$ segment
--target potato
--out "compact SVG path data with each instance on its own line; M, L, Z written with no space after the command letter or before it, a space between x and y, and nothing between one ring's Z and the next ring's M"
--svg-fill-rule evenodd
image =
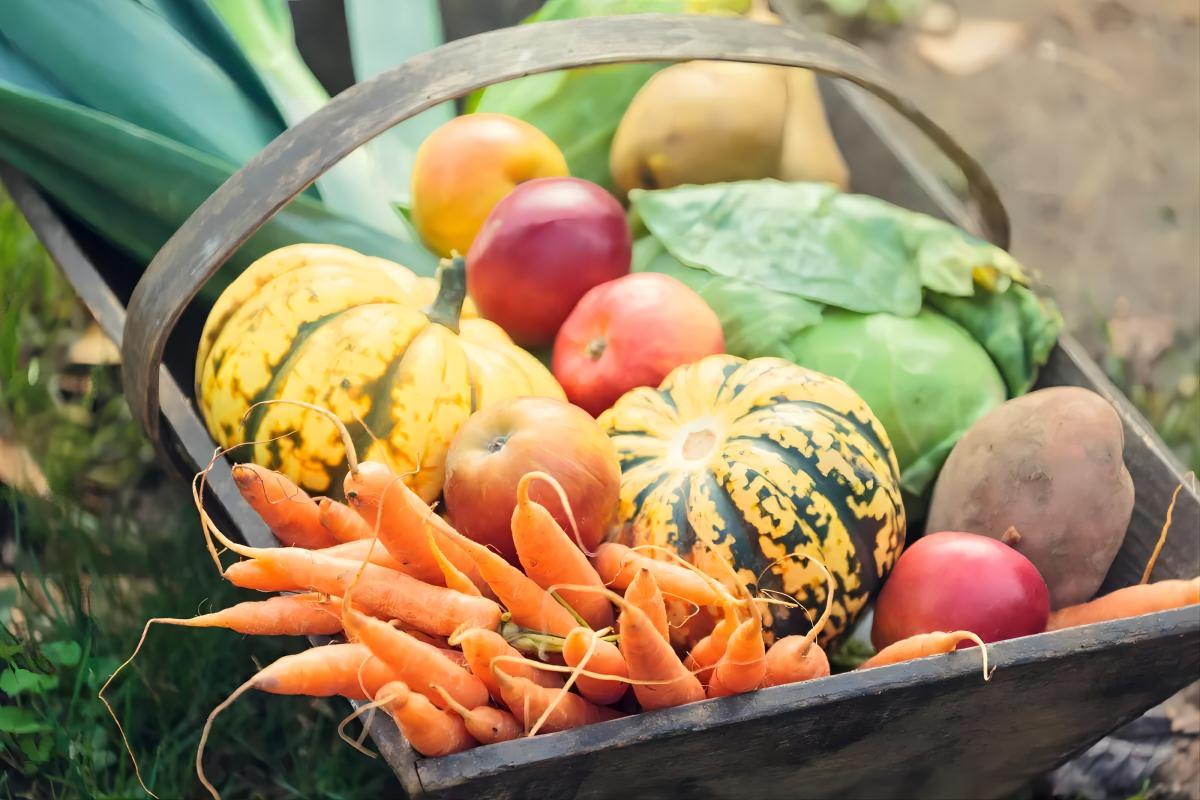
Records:
M1116 410L1098 394L1078 387L1050 387L1006 402L979 419L957 443L944 465L933 493L925 530L971 532L1004 539L1035 564L1047 582L1053 609L1086 601L1098 590L1120 547L1132 513L1134 498L1133 482L1122 460L1123 430ZM1017 536L1004 537L1010 527L1017 529Z

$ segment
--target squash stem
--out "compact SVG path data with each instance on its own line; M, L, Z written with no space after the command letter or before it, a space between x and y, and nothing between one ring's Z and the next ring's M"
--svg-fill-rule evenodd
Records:
M439 286L437 295L433 303L426 312L428 318L431 322L440 324L457 334L459 330L459 324L462 307L466 297L466 266L464 258L456 254L451 259L443 260L438 269Z

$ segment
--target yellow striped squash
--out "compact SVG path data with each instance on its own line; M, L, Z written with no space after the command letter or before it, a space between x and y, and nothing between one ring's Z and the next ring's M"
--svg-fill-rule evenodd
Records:
M741 584L790 594L803 608L761 603L773 637L809 629L805 608L814 620L824 607L826 587L819 569L792 554L808 554L820 559L835 577L833 613L822 637L825 642L848 629L896 560L904 543L905 521L896 459L884 429L858 395L841 381L777 358L744 359L720 354L675 369L658 388L638 388L626 394L599 419L617 447L622 469L619 517L635 543L669 547L714 575L727 575L713 559L731 563Z
M311 492L338 495L346 468L344 448L332 422L317 413L289 404L255 405L263 400L292 399L326 407L343 420L352 432L359 457L389 463L419 495L431 503L441 492L445 452L462 422L477 408L519 395L565 396L548 370L530 354L516 346L496 324L478 318L466 297L463 260L444 263L440 281L418 277L398 264L329 245L298 245L275 251L256 262L229 287L214 306L203 331L196 364L196 396L210 432L222 447L253 441L251 460L282 472Z

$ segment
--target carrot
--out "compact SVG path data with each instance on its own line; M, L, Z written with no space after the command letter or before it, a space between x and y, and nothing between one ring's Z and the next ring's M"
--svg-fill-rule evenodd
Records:
M360 613L351 608L348 601L342 608L342 622L348 637L367 646L375 656L390 666L412 688L440 705L442 697L433 690L435 685L443 687L455 700L469 707L486 704L488 696L487 686L478 678L442 654L439 649L420 641L382 621Z
M492 669L493 660L500 656L506 656L516 659L522 659L520 652L513 648L497 631L481 628L466 628L450 637L450 644L461 648L471 672L485 683L491 695L498 701L502 700L499 683L496 679ZM558 676L523 664L514 664L505 668L510 675L531 680L546 688L560 688L564 682Z
M775 686L828 676L831 671L827 655L820 645L807 640L806 636L792 635L778 639L766 652L766 674L762 683L763 687Z
M237 688L210 713L203 728L195 759L197 775L203 786L218 800L220 796L204 773L202 760L205 747L216 717L248 690L253 689L280 695L331 696L340 695L359 700L368 699L397 677L389 667L373 657L367 648L356 644L332 644L313 648L281 658L264 668Z
M523 627L564 637L579 624L574 616L548 592L497 553L451 529L449 536L473 561L482 579L501 601L515 623Z
M947 653L956 650L960 643L969 640L980 646L982 655L984 681L990 680L991 674L988 669L988 655L986 645L979 636L969 631L955 631L951 632L934 632L915 635L898 641L884 648L857 668L868 669L900 663L933 655Z
M426 531L432 528L446 557L462 571L470 576L474 568L464 553L443 535L454 530L383 463L367 461L354 465L344 479L344 492L348 503L373 530L378 529L379 540L390 553L403 563L411 574L428 583L443 584L442 572L429 549Z
M603 588L603 582L580 548L564 531L546 508L529 497L529 484L538 479L548 482L559 492L561 502L570 517L570 508L565 492L554 477L544 472L529 472L520 479L517 489L517 501L511 520L511 531L518 558L526 574L543 589L555 584L580 584ZM613 622L612 606L602 595L564 590L560 596L594 629L610 627Z
M220 532L200 506L203 527L226 547L241 555L254 559L262 565L258 567L232 565L222 574L237 585L262 591L313 590L336 596L344 596L360 567L365 567L355 595L358 606L375 616L400 620L405 626L440 635L448 635L465 623L494 628L499 624L500 610L496 603L483 597L471 597L444 587L430 585L398 571L293 547L271 548L253 548L234 542ZM199 508L199 497L194 487L193 491Z
M328 547L338 542L320 523L318 505L306 492L282 474L252 463L233 465L232 472L234 481L243 497L265 522L275 536L283 545L310 548Z
M491 744L518 738L522 732L522 726L511 713L491 706L480 706L473 709L469 709L453 700L441 687L435 687L442 696L447 708L458 714L462 718L467 730L474 739L482 744Z
M452 711L444 711L435 706L427 697L410 689L403 681L394 681L381 688L377 699L394 719L404 736L416 751L428 757L439 757L475 747L476 741L470 734L462 718Z
M447 587L471 596L482 596L479 589L471 579L454 565L445 555L438 543L434 531L430 528L427 532L427 541L430 552L442 573L444 582Z
M352 560L358 562L366 560L370 563L403 572L404 568L399 561L389 554L383 546L369 538L342 542L333 546L313 551L331 557Z
M1099 622L1138 616L1145 614L1187 606L1200 603L1200 577L1189 580L1173 579L1125 587L1088 602L1051 611L1046 630L1051 631Z
M592 629L580 626L576 628L565 638L562 649L563 659L567 666L584 668L590 672L611 675L618 678L629 678L629 672L625 660L617 646L602 639ZM617 680L608 680L581 674L575 680L580 692L587 700L598 705L610 705L618 701L627 692L627 684Z
M526 726L544 716L541 728L548 732L565 730L619 717L620 713L593 704L578 695L544 687L527 678L513 676L506 673L507 665L497 664L493 670L504 702L517 720Z
M347 505L330 498L321 498L317 501L319 512L319 520L323 527L339 542L346 542L374 538L373 528L356 512Z
M752 691L759 686L766 674L766 650L760 616L754 614L738 626L730 636L724 653L714 667L708 690L708 697L724 696Z
M680 705L704 699L706 693L699 681L682 663L669 642L663 638L646 613L610 590L599 590L621 609L618 621L619 635L619 649L626 662L630 682L633 686L636 697L644 711ZM596 591L587 585L562 587L590 591Z
M824 573L827 589L826 603L822 614L804 636L797 635L784 637L773 644L766 654L766 675L763 686L772 686L802 681L830 675L830 667L827 655L816 640L831 616L835 585L833 577L825 565L819 560L803 554L795 554L809 559Z
M713 585L717 582L678 564L651 558L615 542L606 542L598 547L592 563L605 585L620 590L625 590L634 579L639 569L645 568L653 574L660 590L664 595L676 597L699 606L714 605L722 602L726 597Z
M703 685L710 684L713 668L725 652L729 638L740 623L735 607L730 604L725 606L725 615L714 627L711 633L699 640L692 648L684 662L686 667L695 674Z
M665 639L670 639L670 632L665 601L652 572L642 567L637 573L624 592L625 599L642 610L650 619L658 631L662 634Z

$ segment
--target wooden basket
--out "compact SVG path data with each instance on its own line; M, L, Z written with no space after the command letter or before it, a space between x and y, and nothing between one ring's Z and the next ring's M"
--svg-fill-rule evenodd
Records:
M439 759L419 758L388 721L376 721L371 736L410 796L452 798L599 797L1003 797L1200 677L1200 611L1195 607L996 643L988 648L997 672L985 685L976 658L940 656L880 670L852 673L654 712L579 729L483 747ZM784 27L723 18L639 16L558 21L498 30L449 43L345 92L273 142L207 200L159 252L132 294L127 311L74 232L20 175L5 167L3 178L33 227L107 333L121 343L129 405L162 454L187 475L208 461L215 447L190 396L190 376L181 380L162 363L172 331L205 281L281 207L352 150L419 111L491 84L553 69L626 62L718 59L804 67L843 80L823 86L832 126L849 162L856 189L950 220L1004 247L1008 244L1008 219L987 174L949 136L901 97L863 53L836 40ZM1134 479L1137 503L1126 539L1104 589L1137 582L1182 471L1155 433L1069 335L1064 335L1041 373L1040 385L1078 385L1097 391L1115 405L1125 426L1125 460ZM858 88L867 89L916 125L965 173L973 206L971 215L891 137ZM1200 497L1189 487L1179 496L1174 533L1157 564L1156 577L1192 577L1200 572ZM210 478L211 498L248 542L269 547L275 540L241 499L224 464Z

